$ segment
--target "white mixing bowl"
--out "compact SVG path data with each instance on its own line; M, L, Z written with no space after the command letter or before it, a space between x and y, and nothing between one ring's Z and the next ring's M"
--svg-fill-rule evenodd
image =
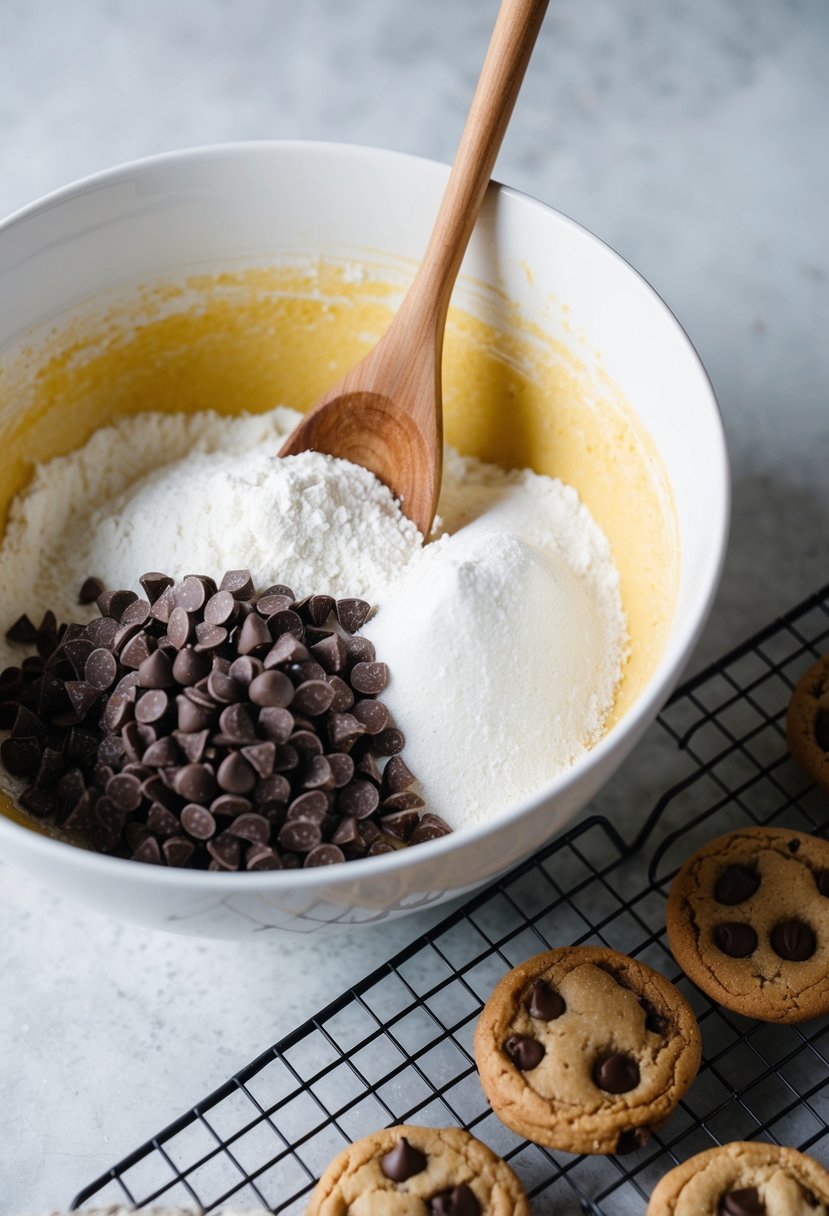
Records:
M268 925L309 933L380 921L445 900L490 880L532 853L570 823L618 767L665 701L696 641L714 597L724 555L729 513L728 465L720 417L706 373L673 315L642 278L601 242L563 215L506 187L492 186L472 240L457 291L473 300L482 283L496 288L531 319L563 341L601 350L603 369L632 406L660 455L673 494L680 554L680 575L675 607L662 654L640 696L592 751L528 802L506 809L496 821L408 850L323 869L235 874L174 870L97 855L27 829L0 815L0 854L6 862L27 867L43 882L114 915L167 930L209 936L244 937ZM0 225L0 359L53 319L57 327L101 292L181 272L283 258L309 251L409 266L421 255L446 180L445 166L386 151L313 143L263 143L200 149L154 157L88 178L25 208ZM544 311L538 301L554 299L560 307Z

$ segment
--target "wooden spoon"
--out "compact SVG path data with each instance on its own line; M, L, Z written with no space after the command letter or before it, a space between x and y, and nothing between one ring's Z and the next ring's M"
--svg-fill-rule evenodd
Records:
M503 0L483 67L427 250L414 280L386 333L372 351L317 403L282 446L280 457L312 450L348 459L371 470L399 499L404 512L427 538L433 523L442 476L442 425L441 362L444 330L449 300L547 5L547 0Z

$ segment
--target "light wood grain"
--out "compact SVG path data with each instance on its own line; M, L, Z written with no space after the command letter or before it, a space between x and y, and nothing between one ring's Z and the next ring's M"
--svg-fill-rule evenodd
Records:
M503 0L437 218L420 268L388 330L371 352L328 391L283 445L281 457L309 449L345 458L369 469L394 492L406 514L427 537L434 518L441 483L443 431L442 422L441 365L444 331L450 296L549 0Z

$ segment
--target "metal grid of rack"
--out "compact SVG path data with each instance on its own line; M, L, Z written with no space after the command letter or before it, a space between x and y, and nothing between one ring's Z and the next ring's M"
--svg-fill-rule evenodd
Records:
M84 1189L72 1206L108 1203L194 1205L207 1212L225 1203L299 1214L321 1170L347 1143L387 1124L463 1125L513 1164L537 1213L641 1216L656 1179L680 1160L726 1140L759 1138L800 1147L829 1163L829 1019L793 1026L770 1026L733 1015L703 997L678 971L664 938L664 899L672 876L687 855L714 834L750 824L771 824L820 833L829 823L829 802L789 760L785 742L785 711L793 685L818 654L829 648L829 590L828 586L680 689L660 716L662 746L681 750L688 772L656 804L631 846L605 818L592 817L480 894L231 1078L227 1083ZM624 1157L578 1157L545 1149L519 1139L492 1115L478 1082L471 1045L477 1015L494 985L508 969L538 951L566 943L601 943L641 959L665 973L687 995L699 1019L704 1045L703 1068L680 1107L647 1147ZM646 843L651 856L648 882L623 860Z

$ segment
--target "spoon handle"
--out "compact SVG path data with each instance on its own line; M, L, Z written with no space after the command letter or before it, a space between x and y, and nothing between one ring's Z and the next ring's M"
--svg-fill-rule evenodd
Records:
M423 260L407 297L407 309L427 308L438 331L442 333L451 292L480 208L549 0L502 0L486 56L434 227Z

